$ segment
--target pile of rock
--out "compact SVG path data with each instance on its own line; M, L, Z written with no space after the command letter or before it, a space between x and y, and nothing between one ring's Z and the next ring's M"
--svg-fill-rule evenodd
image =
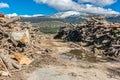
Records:
M28 65L33 61L31 57L29 56L32 51L33 51L33 47L32 43L35 44L32 42L36 42L33 40L36 38L34 38L35 36L35 31L36 33L35 29L33 29L30 23L26 22L19 22L20 18L21 17L15 17L11 18L1 13L0 14L0 75L8 76L9 75L10 77L10 72L15 69L20 70L22 65ZM32 39L33 37L34 39Z
M120 24L118 23L111 23L107 22L104 18L91 18L87 20L86 21L76 25L71 24L64 27L61 27L61 28L57 34L54 38L57 39L63 39L67 41L79 42L84 43L84 46L88 46L91 47L91 51L96 51L94 50L98 49L103 51L103 54L111 56L116 56L120 55Z

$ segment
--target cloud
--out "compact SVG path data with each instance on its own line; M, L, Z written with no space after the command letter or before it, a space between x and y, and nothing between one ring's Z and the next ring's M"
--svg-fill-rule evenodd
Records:
M25 17L33 17L30 15L24 14L26 15L20 15L18 16Z
M78 0L78 2L76 2L72 0L58 0L60 1L56 0L34 0L35 2L41 4L45 4L49 5L49 6L61 11L70 10L78 11L85 12L93 13L108 14L119 14L119 13L111 9L105 9L102 7L100 7L102 6L114 4L112 3L115 3L116 0ZM95 4L84 4L84 2L88 2L93 3ZM101 6L97 6L95 5L98 5L99 3Z
M7 16L11 17L18 16L18 14L14 13L10 14L7 14Z
M41 16L45 16L42 14L38 14L30 15L24 14L26 15L18 15L17 13L14 13L10 14L6 14L7 16L12 17L18 16L25 17L34 17Z
M77 3L72 1L73 0L58 0L60 1L56 0L33 0L37 3L49 4L48 5L59 10L65 10L76 9L76 11L78 7L79 8L80 7L78 3L77 5Z
M119 12L114 11L111 9L110 8L106 9L105 9L101 7L96 7L90 4L86 4L86 6L85 4L83 9L80 9L85 12L95 13L102 14L119 14Z
M25 17L34 17L41 16L45 16L42 14L36 14L32 15L20 15L18 16Z
M85 2L91 3L98 6L105 6L113 4L118 1L116 0L78 0L79 3L87 3Z
M6 3L1 2L0 4L0 8L9 8L9 5Z
M33 17L40 16L45 16L42 14L36 14L32 15Z

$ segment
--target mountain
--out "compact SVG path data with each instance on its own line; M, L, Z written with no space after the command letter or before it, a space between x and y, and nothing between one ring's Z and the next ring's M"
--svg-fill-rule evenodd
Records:
M110 22L119 23L120 23L120 15L118 15L116 16L106 17L106 20Z
M71 23L76 24L81 22L88 18L93 17L97 17L101 16L106 18L108 21L113 22L120 22L120 15L116 14L106 14L108 15L104 14L100 14L86 13L81 12L77 11L64 11L66 12L61 12L51 15L45 16L41 16L27 17L22 17L22 20L20 21L28 21L33 23L37 23L47 21L51 22L51 21L55 22L53 21L59 21L61 24L61 22L66 23Z
M61 22L66 23L71 23L76 24L81 22L85 20L84 19L80 17L76 18L78 17L74 17L73 19L73 17L59 18L52 18L43 16L41 17L21 17L21 21L24 22L38 23L43 22L49 22L47 21L51 22L58 21L61 23Z
M55 14L51 15L48 16L51 18L62 18L73 17L71 18L80 17L85 17L83 18L90 17L96 17L100 16L107 17L113 17L120 16L120 14L102 14L90 13L86 12L74 11L65 11L63 12L59 12Z
M88 14L82 12L76 11L67 11L65 12L61 12L48 16L51 18L64 18L71 17L84 16L88 16Z

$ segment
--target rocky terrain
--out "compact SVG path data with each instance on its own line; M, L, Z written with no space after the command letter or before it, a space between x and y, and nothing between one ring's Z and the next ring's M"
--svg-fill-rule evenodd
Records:
M66 41L81 42L82 45L86 47L90 47L93 52L95 53L99 51L99 53L110 56L117 56L115 57L119 56L120 52L120 24L118 23L107 22L104 18L91 18L87 20L86 21L76 25L71 24L67 26L61 27L61 28L58 33L54 38L57 39L62 39Z
M85 80L119 80L120 76L120 62L112 59L107 59L109 58L101 59L100 61L88 62L90 59L87 61L80 59L80 61L75 62L77 61L66 60L66 58L62 58L60 54L67 53L72 50L77 49L81 50L82 49L77 47L74 43L70 42L64 43L64 42L60 40L56 40L52 38L55 35L40 35L40 37L39 41L42 42L38 45L44 50L42 51L35 51L34 56L35 60L29 65L28 66L24 66L22 70L21 71L12 73L12 77L3 77L0 79L11 80L82 80L80 79ZM81 54L80 52L79 54Z
M55 34L46 34L40 33L38 27L32 27L31 23L25 22L20 22L20 17L15 17L11 18L1 13L0 16L0 42L1 40L0 49L0 75L0 80L119 80L120 78L120 70L119 49L118 44L119 46L119 36L118 38L119 32L119 24L116 24L118 25L113 27L117 28L117 33L116 30L114 36L112 37L115 37L115 43L111 43L116 45L117 43L117 49L115 45L115 49L117 52L115 56L116 57L111 57L101 54L101 52L94 47L97 51L96 50L94 54L91 50L90 47L86 47L83 42L79 41L76 42L71 40L78 40L76 38L76 37L73 39L73 37L69 39L67 39L65 35L61 37L63 38L61 39L55 39L53 38L57 35ZM69 30L71 31L75 29L73 28L68 28L68 29L62 27L60 30L64 31L64 28L66 31ZM94 20L89 20L90 24L93 22L94 24ZM108 34L109 32L109 28L111 27L108 23ZM88 38L88 39L93 41L95 39ZM70 24L70 26L74 27L74 25ZM105 31L100 29L100 32ZM82 37L78 35L74 35L80 37ZM90 30L89 29L85 27L86 29ZM108 41L108 38L104 38L107 39ZM99 22L95 23L98 24L98 23ZM90 28L91 30L91 25ZM110 39L111 41L111 36Z

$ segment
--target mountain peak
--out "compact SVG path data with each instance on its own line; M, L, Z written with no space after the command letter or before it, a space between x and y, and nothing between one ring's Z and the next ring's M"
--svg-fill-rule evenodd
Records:
M67 11L65 12L60 12L50 16L52 18L65 18L69 17L74 16L86 15L88 14L77 11Z

